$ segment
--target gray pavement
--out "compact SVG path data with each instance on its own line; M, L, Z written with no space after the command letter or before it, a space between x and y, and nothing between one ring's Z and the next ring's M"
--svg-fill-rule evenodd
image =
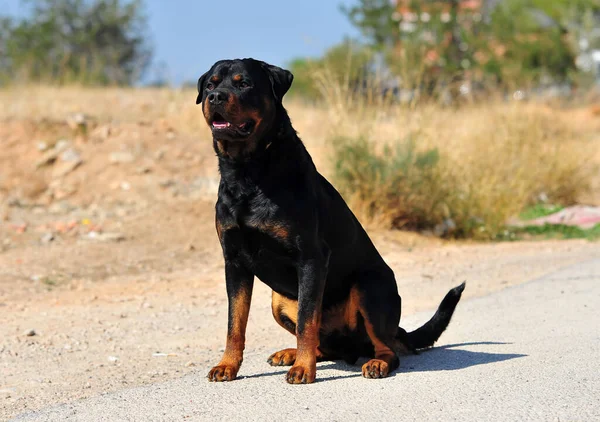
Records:
M488 421L600 421L600 260L592 260L486 297L461 302L448 329L435 348L418 356L401 358L401 369L385 380L370 380L360 377L360 366L326 362L320 364L316 384L294 386L284 383L285 368L268 367L265 354L247 354L238 380L230 383L210 383L204 378L209 368L200 368L196 374L164 383L130 389L20 415L15 421L177 421L200 420L303 420ZM415 328L431 316L431 311L404 319L401 325L408 329ZM467 280L467 288L478 280Z

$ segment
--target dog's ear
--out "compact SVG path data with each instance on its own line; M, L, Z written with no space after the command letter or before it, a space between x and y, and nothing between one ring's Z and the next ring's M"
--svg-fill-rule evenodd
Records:
M292 83L293 79L293 74L287 70L281 68L276 66L261 62L261 66L267 73L269 77L273 93L277 101L281 102L285 94L289 89Z
M201 103L204 89L204 83L206 79L209 72L207 72L201 76L198 80L197 85L198 95L196 100L196 104L200 104Z

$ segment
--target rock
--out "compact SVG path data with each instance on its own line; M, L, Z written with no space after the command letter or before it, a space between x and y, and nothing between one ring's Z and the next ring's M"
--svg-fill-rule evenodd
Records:
M112 241L113 242L117 242L122 241L126 239L125 235L118 233L112 233L108 232L106 233L102 233L95 231L90 231L86 237L91 240L108 242Z
M163 188L167 188L175 185L177 183L172 179L166 179L159 181L159 186Z
M27 331L26 330L25 335L29 337L36 336L37 334L35 330L32 329Z
M71 142L65 139L60 139L62 140L57 141L54 147L54 149L60 152L61 152L71 145Z
M60 155L60 159L63 161L81 161L81 156L77 150L73 148L66 148Z
M66 122L69 127L74 131L78 131L85 132L89 125L89 117L83 113L75 113L66 117Z
M59 140L52 149L49 149L36 161L35 166L36 168L40 168L47 165L53 164L57 159L61 153L69 147L70 142L66 140Z
M192 361L190 361L186 363L185 366L186 367L193 367L197 365Z
M36 168L40 168L47 165L52 164L56 161L57 158L61 151L57 151L54 149L47 151L43 154L41 158L36 161L35 166Z
M116 363L119 359L118 357L114 356L108 356L108 361L114 363Z
M92 137L96 139L103 140L107 139L111 134L112 131L110 126L106 125L102 126L100 126L94 130L91 134Z
M65 161L58 164L54 167L52 174L52 178L59 178L65 176L73 171L82 164L82 160L77 161Z
M50 232L43 235L40 240L42 243L46 244L50 243L55 240L55 236L54 234Z
M109 161L113 164L131 163L135 160L135 156L131 152L127 151L115 151L117 152L112 152L109 157Z
M43 152L49 149L49 147L50 147L48 143L44 141L38 141L40 142L36 142L36 147L39 151Z

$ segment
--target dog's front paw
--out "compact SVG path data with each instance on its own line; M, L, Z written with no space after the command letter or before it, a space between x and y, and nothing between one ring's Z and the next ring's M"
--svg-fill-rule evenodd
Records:
M389 365L385 361L378 359L372 359L365 363L362 367L362 373L363 377L375 379L376 378L383 378L388 376L389 372Z
M272 354L267 361L271 366L286 366L293 365L296 359L296 349L285 349Z
M308 366L306 365L298 364L293 366L288 372L286 376L286 381L291 384L306 384L313 383L316 377L316 364Z
M207 377L211 382L216 382L231 381L235 379L237 375L238 369L239 371L239 366L228 365L224 364L220 364L211 369Z

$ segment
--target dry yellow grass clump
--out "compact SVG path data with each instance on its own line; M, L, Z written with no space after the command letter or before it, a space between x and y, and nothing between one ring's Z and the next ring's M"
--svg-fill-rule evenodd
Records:
M590 109L586 110L583 118L575 111L562 111L538 104L495 101L486 104L468 105L453 109L437 105L397 106L383 98L358 96L342 85L327 83L321 84L333 147L333 181L362 220L378 226L432 230L441 235L461 237L493 238L503 231L507 221L528 206L540 202L567 205L586 199L597 179L600 145L597 129L598 125Z
M531 204L541 201L565 205L594 198L588 194L598 186L597 166L600 161L599 119L591 109L561 110L538 104L510 103L500 101L450 108L432 104L405 106L395 105L383 98L356 95L343 83L335 83L324 74L317 77L323 94L321 104L309 105L296 101L286 103L293 122L314 158L320 171L330 178L362 221L372 226L432 230L441 235L492 238L502 230L507 220ZM71 113L85 113L102 123L117 125L143 122L167 126L180 133L189 135L176 142L208 142L210 134L204 122L193 90L19 86L0 91L0 120L25 120L39 126L45 121L62 121ZM213 155L208 143L201 154ZM187 145L172 144L181 149L189 149Z

